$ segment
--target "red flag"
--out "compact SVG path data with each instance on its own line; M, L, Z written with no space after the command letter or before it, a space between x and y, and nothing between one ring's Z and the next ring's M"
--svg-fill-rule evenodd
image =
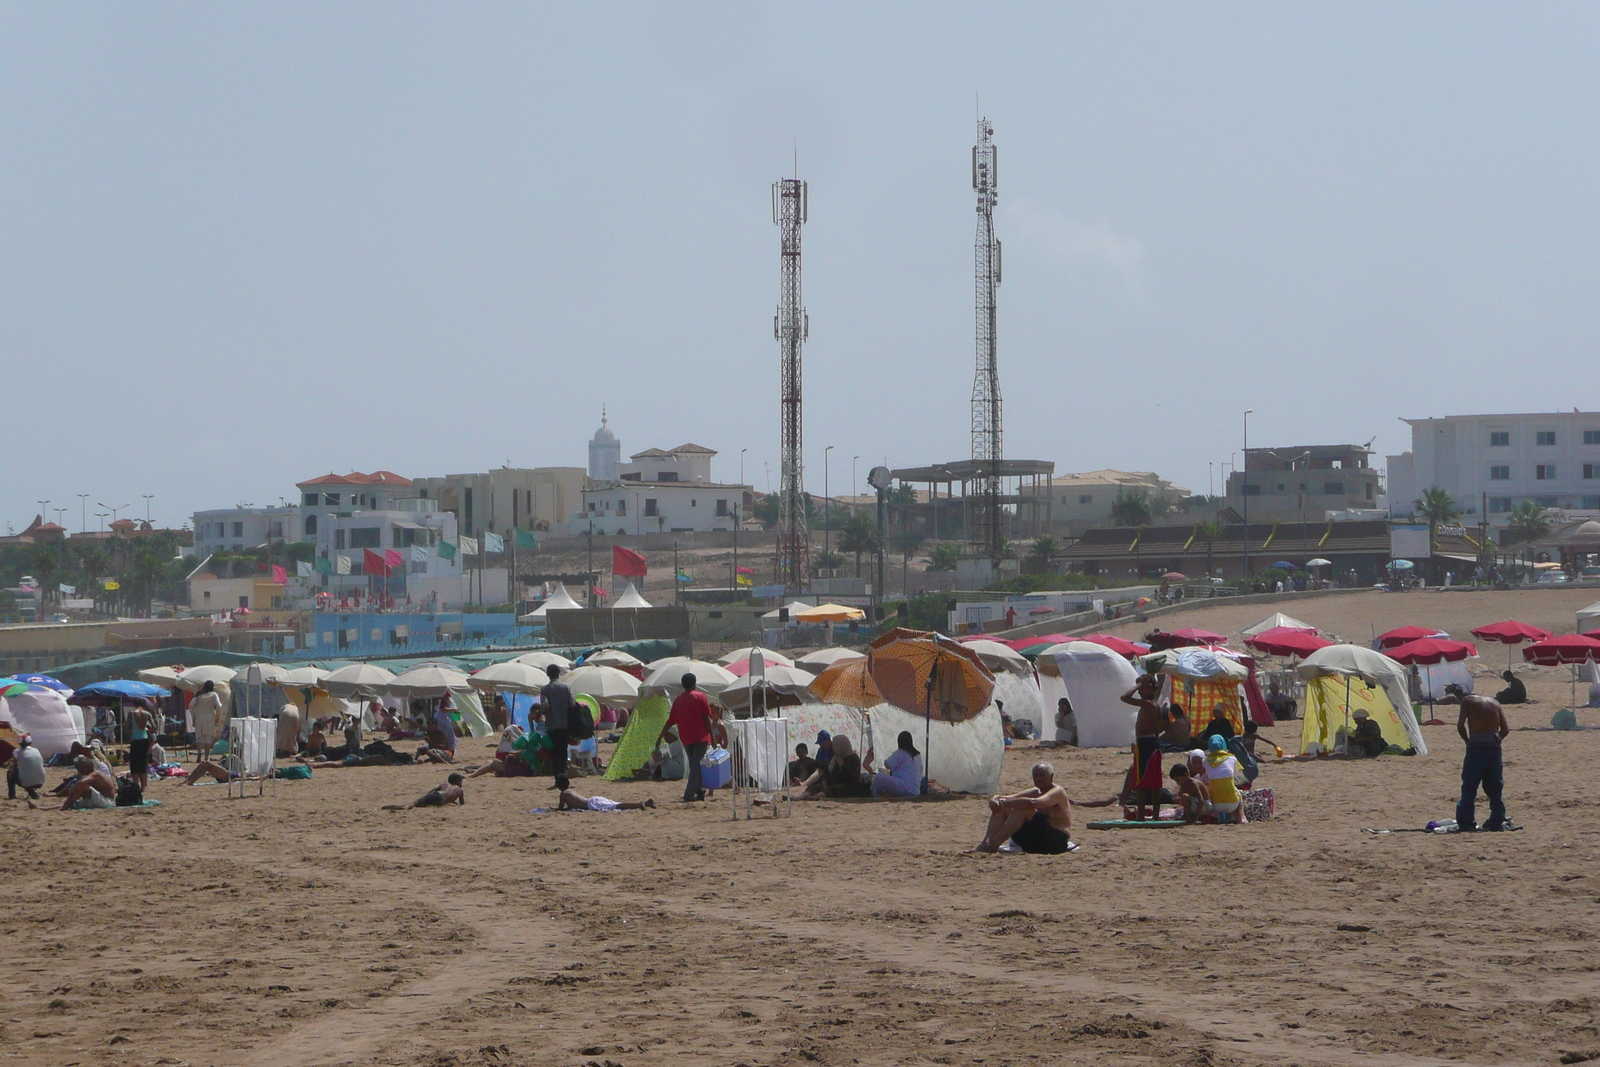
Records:
M387 576L389 572L388 566L383 555L368 549L363 551L363 569L365 574L371 575L375 574Z
M647 562L643 555L619 545L613 545L613 571L616 576L623 577L645 577L648 572Z
M743 575L754 575L754 569L741 566L736 568L736 573Z
M387 549L383 552L386 565L389 570L402 566L404 560L399 550L395 549Z
M272 582L279 584L287 584L287 573L285 567L278 565L273 565L271 569L271 576Z

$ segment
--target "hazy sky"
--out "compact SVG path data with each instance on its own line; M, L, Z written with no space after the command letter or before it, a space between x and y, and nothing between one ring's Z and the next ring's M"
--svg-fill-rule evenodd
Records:
M604 403L627 452L692 440L720 450L717 477L777 480L777 243L768 186L798 165L812 192L805 238L807 488L821 491L823 447L833 443L832 490L849 490L851 455L901 466L967 457L973 347L971 149L977 93L1000 147L998 230L1006 253L998 322L1008 456L1055 460L1059 470L1150 469L1204 492L1209 466L1240 447L1241 411L1252 407L1251 444L1366 442L1393 453L1410 441L1397 417L1596 406L1600 9L1592 5L1262 4L348 4L0 4L0 364L6 419L0 518L21 528L47 497L78 527L78 493L115 506L153 492L156 521L177 524L198 508L274 502L302 478L353 469L432 475L511 465L581 465Z

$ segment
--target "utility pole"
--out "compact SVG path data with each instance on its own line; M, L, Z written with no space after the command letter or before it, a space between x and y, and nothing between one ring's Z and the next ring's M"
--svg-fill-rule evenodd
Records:
M1246 409L1243 414L1243 436L1244 472L1241 482L1241 489L1243 501L1243 518L1244 526L1243 549L1243 570L1247 594L1250 590L1249 537L1249 496L1248 431L1248 417L1254 409Z
M831 556L831 496L829 486L829 453L837 446L831 445L825 448L824 475L825 482L824 501L824 536L825 540L824 555Z
M780 345L780 447L781 457L778 532L779 581L793 594L803 593L810 583L811 559L803 483L802 348L809 331L809 319L802 302L801 230L808 217L808 185L797 177L781 179L772 186L773 222L780 227L780 301L774 322L774 334Z

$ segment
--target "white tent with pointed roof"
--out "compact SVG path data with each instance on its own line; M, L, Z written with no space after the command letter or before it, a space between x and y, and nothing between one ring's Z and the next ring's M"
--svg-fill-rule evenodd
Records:
M648 608L652 606L638 591L631 580L623 593L611 607L616 608Z
M557 583L555 592L549 597L534 611L522 617L519 621L525 621L536 618L543 618L549 610L562 610L581 609L582 605L575 601L566 590L563 583Z
M1279 627L1300 630L1312 633L1316 633L1319 628L1281 612L1276 612L1257 623L1243 630L1242 634L1246 636L1252 636Z
M1592 621L1600 622L1600 600L1576 612L1577 632L1586 632L1586 624Z

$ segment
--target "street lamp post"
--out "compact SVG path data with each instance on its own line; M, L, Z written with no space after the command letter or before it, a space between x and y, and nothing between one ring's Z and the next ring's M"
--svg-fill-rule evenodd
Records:
M829 454L835 446L831 445L825 448L824 470L825 490L825 496L824 535L825 539L824 556L831 556L831 498L829 490Z
M86 501L88 496L93 494L81 493L77 495L80 500L80 526L81 532L87 532L86 517Z
M101 512L96 514L97 519L101 520L99 527L100 532L104 532L105 527L104 520L111 514L108 512Z
M146 502L146 519L147 525L151 524L151 507L150 502L153 498L155 494L142 494L143 498ZM287 501L284 501L284 502L287 507Z
M857 481L856 477L858 456L852 456L852 474L851 513L854 514L855 498L857 494Z
M49 499L37 501L40 509L39 516L41 524L46 521L48 513L48 506L51 502Z
M1249 509L1248 452L1248 417L1254 409L1246 409L1243 414L1243 433L1244 475L1241 482L1243 501L1244 534L1243 541L1243 563L1244 577L1247 584L1246 592L1249 591L1250 566L1249 561Z

